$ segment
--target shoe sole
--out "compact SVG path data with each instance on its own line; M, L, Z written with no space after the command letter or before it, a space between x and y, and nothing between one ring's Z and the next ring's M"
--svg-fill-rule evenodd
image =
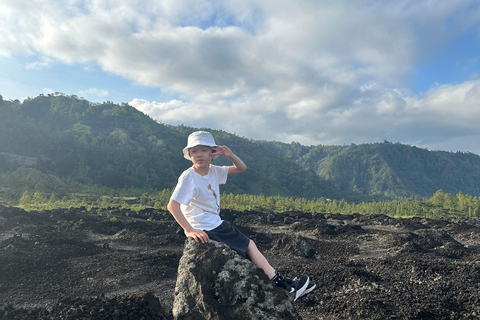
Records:
M314 290L316 288L316 284L315 284L309 288L305 289L305 290L299 297L299 298L302 297L307 294Z

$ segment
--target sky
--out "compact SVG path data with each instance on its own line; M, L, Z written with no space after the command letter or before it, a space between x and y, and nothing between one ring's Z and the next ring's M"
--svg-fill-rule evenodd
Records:
M433 150L480 153L480 0L213 0L0 0L0 94L7 101L58 92L82 97L92 102L110 101L129 104L161 123L218 129L251 139L300 143L304 145L343 145L382 142L386 140Z

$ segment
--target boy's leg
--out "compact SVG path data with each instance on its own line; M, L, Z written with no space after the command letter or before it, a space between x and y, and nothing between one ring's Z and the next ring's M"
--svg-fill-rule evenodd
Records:
M269 263L262 253L260 252L255 243L251 240L250 240L246 253L250 259L250 260L256 264L256 266L264 270L265 274L267 275L269 279L271 279L275 277L275 270Z
M315 288L315 285L309 287L309 277L305 275L302 276L293 280L284 277L276 273L275 269L272 267L263 255L259 250L254 242L251 239L247 248L246 253L252 262L256 263L256 266L264 270L265 274L272 280L276 283L276 285L285 289L294 296L294 301L301 297L308 288L309 292Z

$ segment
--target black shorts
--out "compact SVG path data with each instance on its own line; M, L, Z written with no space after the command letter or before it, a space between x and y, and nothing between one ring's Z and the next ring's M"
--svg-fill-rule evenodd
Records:
M234 227L227 221L223 221L221 225L214 229L209 231L204 230L208 235L210 239L224 243L232 249L239 253L240 255L244 255L247 249L250 242L250 239L241 232Z

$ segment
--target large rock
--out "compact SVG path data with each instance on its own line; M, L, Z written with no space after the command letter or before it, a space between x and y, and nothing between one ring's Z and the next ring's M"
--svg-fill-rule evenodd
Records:
M179 264L173 309L173 315L175 319L216 319L220 320L251 319L302 319L297 313L286 291L277 287L266 275L249 260L239 255L224 244L211 240L206 244L197 243L191 238L187 238L183 254Z

